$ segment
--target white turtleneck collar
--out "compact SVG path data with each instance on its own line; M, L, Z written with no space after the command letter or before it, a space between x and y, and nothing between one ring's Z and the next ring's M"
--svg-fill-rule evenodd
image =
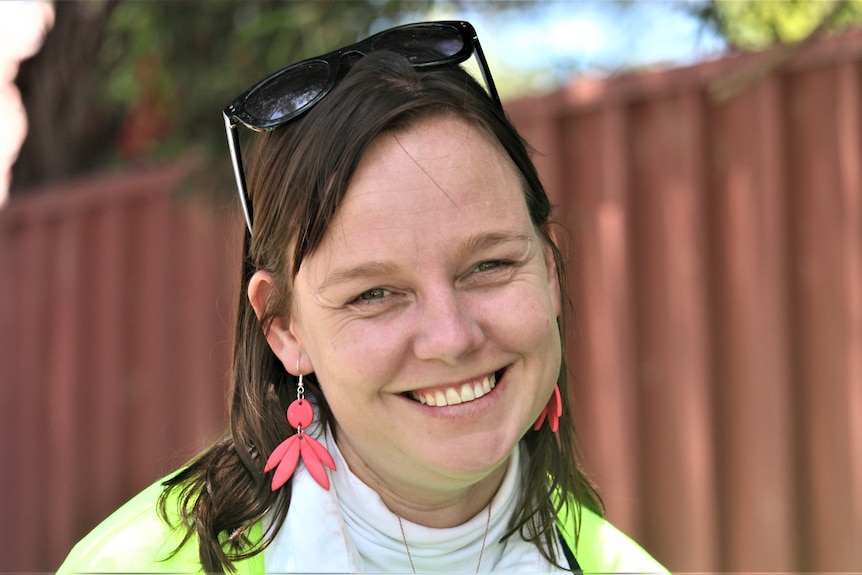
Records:
M335 460L337 470L330 473L332 486L329 491L323 490L300 464L294 476L290 508L285 524L264 555L266 573L290 572L321 573L412 573L404 543L406 537L417 573L475 573L486 528L487 508L462 525L443 529L429 528L403 520L404 538L401 533L397 516L385 506L377 493L357 478L350 470L330 434L326 433L323 441ZM479 571L545 573L557 570L541 556L535 545L523 541L517 534L500 543L517 506L522 462L526 455L520 447L513 452L503 481L491 504L491 521Z

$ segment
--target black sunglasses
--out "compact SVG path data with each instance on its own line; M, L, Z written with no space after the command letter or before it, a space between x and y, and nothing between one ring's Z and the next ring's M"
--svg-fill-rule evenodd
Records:
M470 23L463 21L443 21L408 24L388 29L356 43L321 56L295 63L272 74L256 84L233 101L223 112L229 148L240 199L249 233L252 233L252 211L247 192L240 151L238 124L258 132L274 130L299 117L327 95L343 75L341 68L345 57L361 56L374 51L387 50L403 56L416 68L429 68L462 63L475 54L490 97L502 107L499 97L475 30Z

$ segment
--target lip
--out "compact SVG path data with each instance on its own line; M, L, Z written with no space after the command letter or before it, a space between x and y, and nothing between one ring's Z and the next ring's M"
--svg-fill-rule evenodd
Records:
M436 412L467 409L478 403L484 404L488 401L481 401L490 396L497 396L494 392L503 383L508 366L496 371L457 383L408 391L401 395L418 407ZM439 404L445 400L445 405Z

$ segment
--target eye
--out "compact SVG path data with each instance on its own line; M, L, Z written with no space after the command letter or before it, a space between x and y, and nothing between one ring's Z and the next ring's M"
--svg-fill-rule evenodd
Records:
M487 288L498 285L504 285L512 278L518 265L511 260L499 259L497 260L487 260L474 265L466 275L461 278L462 285L466 287Z
M485 272L493 270L505 265L507 262L500 260L493 260L489 261L486 261L479 264L474 268L474 272Z
M359 303L370 301L378 300L383 298L390 294L389 290L382 288L374 288L364 292L360 294L355 298L354 302Z

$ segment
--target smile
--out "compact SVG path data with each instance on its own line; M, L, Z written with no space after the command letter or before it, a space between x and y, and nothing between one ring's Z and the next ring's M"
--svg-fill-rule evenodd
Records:
M456 386L431 390L422 390L408 393L407 395L414 400L426 405L440 407L451 405L455 405L469 402L479 398L490 392L495 387L497 379L496 374L491 374L481 379Z

